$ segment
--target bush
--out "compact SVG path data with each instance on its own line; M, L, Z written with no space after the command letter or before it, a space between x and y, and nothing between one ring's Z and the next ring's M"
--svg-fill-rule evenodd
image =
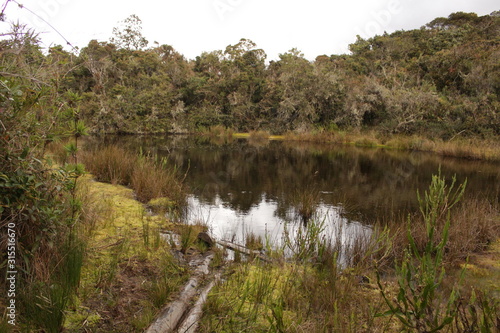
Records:
M434 332L440 330L451 323L456 315L456 303L458 299L458 291L454 288L449 295L438 295L439 288L443 281L445 271L443 264L443 259L448 238L451 219L450 210L462 198L465 187L461 185L457 190L453 191L455 178L448 189L444 179L439 176L433 176L429 190L423 198L418 196L420 207L425 226L425 239L423 248L417 243L412 233L410 219L408 223L408 235L409 247L406 251L401 263L397 268L398 290L397 297L394 301L389 297L388 290L381 284L380 274L377 274L377 283L389 310L382 315L396 316L406 329L414 330L418 332ZM440 235L435 234L440 231Z

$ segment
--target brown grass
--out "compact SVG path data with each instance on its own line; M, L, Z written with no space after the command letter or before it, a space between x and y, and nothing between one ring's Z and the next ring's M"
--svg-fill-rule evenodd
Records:
M251 250L262 250L264 247L263 241L261 236L258 236L252 232L251 232L247 234L246 233L245 242L245 247Z
M108 146L95 151L86 152L82 154L82 159L87 170L99 181L129 186L133 189L139 201L146 203L153 199L166 197L176 203L179 207L184 205L185 201L185 189L181 178L178 174L176 169L167 167L165 160L160 160L154 157L142 156L138 156L116 146Z
M217 125L211 127L207 130L202 133L211 137L224 137L228 138L232 136L234 132L232 129L225 127L221 125Z
M382 147L396 149L429 152L433 152L445 156L472 159L495 161L500 161L500 140L485 140L458 138L453 138L447 141L439 139L431 139L415 135L409 136L397 135L385 136L374 131L364 132L339 132L319 131L303 133L289 132L284 135L285 140L292 141L300 141L322 143L347 144L353 144L357 146L376 147Z
M484 251L488 245L496 241L500 236L500 218L499 214L500 208L498 203L492 203L484 198L474 197L466 197L459 205L452 210L451 217L451 222L446 250L445 261L449 264L456 264L464 261L467 257L473 253ZM389 227L392 239L391 252L391 261L400 259L405 250L408 246L407 231L408 224L407 220L390 222ZM410 226L412 234L416 241L418 248L423 248L426 240L426 235L425 224L421 216L416 214L410 217L411 222ZM440 224L434 234L441 235L444 225ZM440 237L437 237L436 242L441 241Z
M105 182L113 184L118 184L127 186L131 184L132 176L137 164L138 159L135 155L116 146L110 145L95 151L87 151L81 154L81 158L88 171L94 176L97 181Z
M266 131L260 130L256 130L258 131L250 131L249 134L249 138L255 140L265 140L269 139L270 135L270 133Z
M148 202L152 199L166 197L172 200L178 204L182 204L185 199L185 192L184 187L175 169L168 169L164 163L160 161L156 161L152 158L143 157L138 160L136 167L133 170L131 178L131 186L134 190L139 201L144 202Z

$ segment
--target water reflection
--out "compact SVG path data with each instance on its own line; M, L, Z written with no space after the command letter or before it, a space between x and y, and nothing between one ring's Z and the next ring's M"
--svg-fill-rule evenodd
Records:
M293 247L297 240L298 229L308 227L304 224L292 222L297 220L297 215L293 208L283 214L279 214L278 203L264 198L257 204L251 207L248 211L242 212L229 207L218 195L211 204L203 203L192 194L188 201L190 206L188 220L193 221L201 220L209 222L211 234L218 239L226 240L239 244L244 244L247 235L251 233L275 247L287 249L286 255L293 255ZM359 222L350 220L342 215L343 208L320 203L316 207L311 223L317 223L322 227L318 239L328 239L332 244L340 244L338 258L340 264L345 264L350 257L349 252L356 242L367 240L371 234L371 228Z
M417 153L378 149L363 149L354 147L271 141L255 143L244 140L223 141L215 143L203 138L181 136L167 137L135 137L111 137L90 140L88 144L114 142L133 150L141 149L166 157L183 172L187 172L186 181L190 188L190 219L200 219L209 222L215 235L226 238L242 239L243 235L249 232L264 236L268 232L278 243L286 221L295 220L304 208L311 207L316 214L323 214L332 226L342 225L345 231L353 232L380 219L388 218L391 214L404 215L417 209L416 190L423 192L428 186L432 176L441 166L442 174L448 178L456 173L458 183L468 179L467 194L485 196L495 200L500 199L500 164L440 157L432 154Z

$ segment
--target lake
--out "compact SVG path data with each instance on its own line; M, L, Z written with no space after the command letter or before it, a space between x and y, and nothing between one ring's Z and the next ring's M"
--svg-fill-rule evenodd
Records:
M140 150L168 157L169 163L174 164L186 175L185 182L190 188L188 213L185 218L190 222L203 221L207 223L215 237L241 243L246 234L252 233L258 236L266 236L275 243L280 243L286 230L292 232L312 219L324 223L326 232L340 235L347 240L353 235L369 232L373 223L390 219L402 220L405 215L418 212L417 189L422 195L430 183L431 177L439 171L449 180L455 175L459 184L467 179L466 195L487 197L497 201L500 197L500 165L496 163L441 157L434 154L373 148L296 142L240 139L228 140L191 136L108 136L103 139L92 139L101 142L115 143L127 149Z

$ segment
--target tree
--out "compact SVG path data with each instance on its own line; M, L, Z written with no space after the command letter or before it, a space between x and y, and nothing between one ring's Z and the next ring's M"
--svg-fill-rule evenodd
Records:
M111 43L114 43L118 48L133 49L137 50L146 48L148 44L147 39L142 36L142 21L137 15L133 14L128 17L128 18L121 22L121 28L117 27L113 27L113 35L115 36L110 39Z

